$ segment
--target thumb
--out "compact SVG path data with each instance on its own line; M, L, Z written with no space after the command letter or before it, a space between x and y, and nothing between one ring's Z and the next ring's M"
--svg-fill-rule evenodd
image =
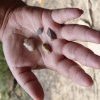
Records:
M37 100L43 100L44 96L43 88L41 86L38 80L35 75L31 72L31 68L27 67L17 68L19 67L10 67L10 69L13 75L19 84L32 98L32 99Z
M63 8L65 9L61 9L53 10L51 15L53 20L58 23L61 24L65 23L68 19L69 20L74 19L79 17L83 14L83 10L81 10L77 8Z

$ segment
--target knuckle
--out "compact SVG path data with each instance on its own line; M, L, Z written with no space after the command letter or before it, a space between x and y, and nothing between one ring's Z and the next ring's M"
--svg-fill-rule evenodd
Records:
M52 42L53 51L59 54L63 53L62 52L62 49L65 44L68 44L66 43L68 42L63 39L58 39L54 40L54 42Z
M67 33L67 26L65 26L61 28L60 32L62 37L64 38L65 36L65 32L67 35L66 31Z
M75 34L73 34L74 32L77 28L78 27L77 24L72 24L74 25L69 24L71 25L67 25L63 27L62 26L61 33L62 38L66 39L70 41L70 40L74 40L74 38Z
M94 56L94 52L92 52L92 51L88 49L87 51L86 49L86 54L84 58L85 64L87 66L89 66L89 61L91 58L93 54Z
M65 54L68 58L75 59L76 59L76 55L78 48L79 50L79 45L71 42L69 43L68 43L64 45L62 50L63 54Z
M85 72L77 65L72 65L71 67L70 65L69 72L69 76L75 78L76 77L77 78L80 74L81 73Z

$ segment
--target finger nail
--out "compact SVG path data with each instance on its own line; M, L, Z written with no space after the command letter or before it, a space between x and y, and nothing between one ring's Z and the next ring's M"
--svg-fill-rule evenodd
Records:
M54 31L50 28L48 28L47 34L50 38L52 40L57 39L57 36Z
M41 35L43 32L44 28L42 27L37 30L37 34Z
M52 49L50 45L46 43L45 42L42 46L43 51L47 53L51 53L52 51Z

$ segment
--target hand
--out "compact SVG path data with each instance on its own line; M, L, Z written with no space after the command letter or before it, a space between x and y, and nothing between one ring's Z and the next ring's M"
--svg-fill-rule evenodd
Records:
M73 42L76 40L84 41L89 42L100 43L100 32L94 30L86 26L73 24L69 24L65 25L64 22L68 20L74 19L80 17L83 12L82 10L75 8L70 8L55 10L48 10L40 8L25 6L21 7L17 7L14 11L10 12L8 16L5 20L2 27L2 36L1 40L2 40L4 54L8 65L12 73L18 82L21 86L33 99L38 100L43 100L44 96L43 90L38 80L32 71L32 70L36 69L40 69L44 68L51 69L58 72L64 76L67 77L71 78L72 80L80 85L85 86L90 86L94 83L93 82L92 78L74 61L77 61L82 64L93 68L100 68L100 57L94 54L92 51L85 47L80 44ZM33 52L35 53L28 51L28 50L23 44L25 38L35 38L36 42L33 43L37 43L39 42L38 48ZM48 53L43 51L40 45L40 44L45 43L46 43L50 44L52 48L52 52ZM58 38L52 41L51 41L47 35L48 28L50 28L56 33L57 37ZM38 33L38 29L40 29L42 28L44 29L43 33L39 34Z

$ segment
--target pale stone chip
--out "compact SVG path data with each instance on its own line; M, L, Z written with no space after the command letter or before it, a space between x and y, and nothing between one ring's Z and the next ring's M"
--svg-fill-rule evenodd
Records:
M37 34L41 35L43 32L44 28L40 28L37 30Z
M32 52L33 51L35 50L35 46L34 41L33 39L25 39L24 42L24 44L23 44L28 50Z

